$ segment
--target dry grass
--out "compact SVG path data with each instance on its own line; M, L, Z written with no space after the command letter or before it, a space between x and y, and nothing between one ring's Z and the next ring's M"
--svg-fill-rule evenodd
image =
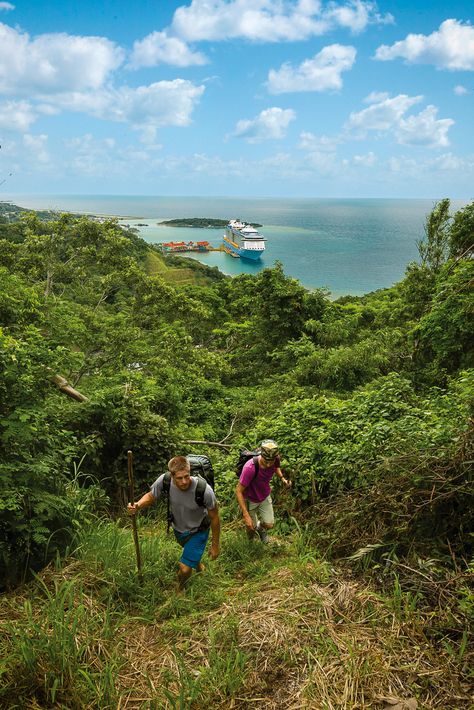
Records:
M152 622L123 614L116 621L111 635L103 633L111 607L100 600L105 581L97 573L91 574L75 561L59 572L48 569L40 576L45 586L44 596L35 591L33 615L36 624L45 623L44 602L62 585L77 583L78 594L74 596L74 608L83 607L85 623L76 629L75 646L84 649L81 664L98 680L110 664L114 667L114 700L105 696L85 702L74 688L56 705L45 702L35 693L24 707L33 710L40 708L150 710L175 707L184 710L260 709L271 710L386 710L449 710L474 708L472 680L473 654L469 646L462 657L450 651L431 633L436 619L429 613L403 611L378 593L370 582L354 576L348 568L327 569L323 575L317 562L302 561L286 546L282 557L275 556L273 571L257 579L241 576L229 584L227 598L214 609L206 608L206 590L220 582L219 568L210 569L180 598L170 591ZM0 631L14 626L25 630L25 605L31 597L31 587L4 597L0 605ZM38 682L49 671L45 665L37 668Z
M328 584L298 582L290 570L282 569L249 599L232 598L220 608L173 639L165 634L160 624L150 626L128 625L121 638L123 652L128 660L126 672L120 673L121 708L139 708L158 691L166 675L175 679L168 687L177 695L179 691L179 658L191 670L209 668L209 627L222 629L238 620L233 641L248 658L246 680L234 698L215 695L209 708L243 708L336 710L366 708L383 708L390 703L410 701L416 695L418 707L426 710L474 707L473 689L463 680L459 663L427 638L423 619L401 623L380 598L360 582L335 574ZM199 700L188 707L201 708Z

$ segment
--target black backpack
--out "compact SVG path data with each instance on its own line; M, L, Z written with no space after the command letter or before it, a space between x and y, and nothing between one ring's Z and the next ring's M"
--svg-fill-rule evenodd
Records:
M209 457L204 455L190 454L186 456L190 464L190 475L198 478L195 494L195 501L197 505L204 508L204 495L207 484L214 490L215 483L213 467ZM167 498L167 509L168 531L172 521L172 515L170 509L169 494L171 479L171 474L169 471L164 474L162 492Z
M247 449L241 449L239 453L239 457L236 466L235 472L237 477L240 478L241 473L245 463L253 458L255 470L255 474L254 479L258 474L259 470L259 466L258 459L260 452L260 450L251 451Z

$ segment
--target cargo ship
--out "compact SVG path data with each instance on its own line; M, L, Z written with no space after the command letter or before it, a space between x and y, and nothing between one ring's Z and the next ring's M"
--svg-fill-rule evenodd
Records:
M230 220L225 229L223 240L223 247L224 251L234 257L255 261L261 258L261 256L265 249L265 244L266 238L261 234L250 224L244 223L238 220Z

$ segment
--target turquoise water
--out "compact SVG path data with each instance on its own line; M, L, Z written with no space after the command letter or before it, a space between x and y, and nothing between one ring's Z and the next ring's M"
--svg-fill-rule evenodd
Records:
M230 257L226 253L214 252L193 257L228 274L254 273L281 260L286 274L297 279L308 288L327 287L333 297L345 294L359 295L391 285L401 279L408 263L418 258L417 243L424 235L423 226L426 216L433 207L434 200L418 199L349 199L199 198L132 196L87 196L13 195L2 198L31 209L51 209L122 217L132 226L144 221L148 226L139 228L141 236L149 242L192 240L207 240L217 247L222 241L222 229L169 228L156 226L159 220L183 217L237 218L262 224L261 232L267 237L267 248L259 265ZM453 201L452 208L457 209L466 203Z

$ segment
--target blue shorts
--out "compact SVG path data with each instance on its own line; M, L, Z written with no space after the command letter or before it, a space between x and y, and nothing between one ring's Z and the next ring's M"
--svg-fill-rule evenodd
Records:
M196 569L199 564L205 549L209 537L210 529L205 530L194 533L184 544L180 540L186 540L189 534L188 532L181 533L175 530L174 531L175 537L178 543L182 545L183 549L180 561L183 564L194 569Z

